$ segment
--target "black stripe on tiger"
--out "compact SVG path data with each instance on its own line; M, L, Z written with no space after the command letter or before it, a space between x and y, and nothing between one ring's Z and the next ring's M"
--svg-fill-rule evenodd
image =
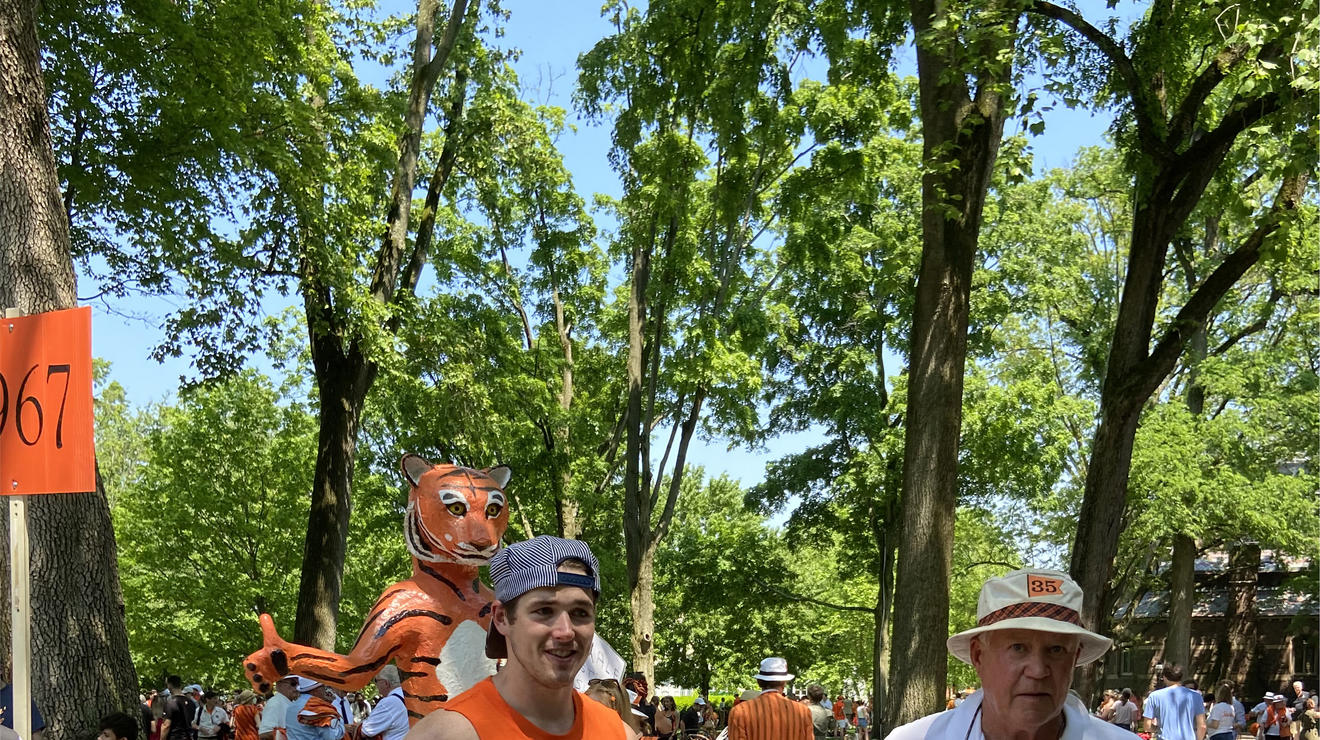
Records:
M479 612L478 616L483 617L487 616L490 612L492 608L492 603L487 603Z
M408 710L408 716L414 718L422 719L425 715L412 710Z
M291 655L289 660L298 661L308 661L333 662L337 660L337 656L319 655L308 653L298 653L300 654Z
M427 702L444 702L448 700L448 694L430 695L417 695L411 694L405 691L404 696L420 701Z
M373 672L379 669L390 660L392 656L386 655L372 661L341 672L341 676L345 677L366 672Z
M336 676L323 673L306 670L301 672L301 676L314 679L323 682L338 682L342 677L342 675Z
M421 609L405 610L397 614L392 617L380 626L375 635L378 639L384 636L394 625L403 620L413 617L425 617L433 619L444 625L450 625L454 622L451 617L434 611Z
M386 600L391 597L398 594L408 592L409 589L403 587L388 591L381 596L377 601L380 606L367 617L352 647L356 648L371 626L377 618L386 611L389 605Z
M466 601L466 596L460 588L455 584L426 563L419 561L418 565L423 572L431 576L450 588L460 600Z
M425 656L418 656L412 658L409 662L416 663L423 663L437 666L441 663L441 659L439 657Z
M399 670L401 682L414 678L431 676L433 672L427 671L410 671L403 669Z

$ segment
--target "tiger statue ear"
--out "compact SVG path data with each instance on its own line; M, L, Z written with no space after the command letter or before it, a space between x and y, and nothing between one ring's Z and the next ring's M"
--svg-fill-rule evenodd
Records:
M493 479L501 490L505 489L513 473L509 467L500 465L495 467L482 469L481 472L487 475Z
M417 486L423 474L435 467L431 462L420 456L415 454L410 453L404 455L400 461L400 467L405 476L412 486Z

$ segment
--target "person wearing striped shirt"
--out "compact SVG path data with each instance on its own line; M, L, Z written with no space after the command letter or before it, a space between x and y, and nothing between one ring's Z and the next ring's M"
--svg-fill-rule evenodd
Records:
M730 712L728 724L728 740L814 740L811 712L808 707L785 696L783 692L787 684L795 676L789 672L786 660L781 657L768 657L760 663L760 673L754 676L761 690L761 694L752 700L739 703Z

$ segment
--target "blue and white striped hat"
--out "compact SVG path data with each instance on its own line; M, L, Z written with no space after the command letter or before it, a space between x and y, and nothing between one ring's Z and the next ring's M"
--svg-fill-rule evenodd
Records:
M546 535L540 535L529 540L512 544L502 549L491 559L489 568L496 600L507 603L536 588L570 586L589 590L596 599L600 593L599 563L585 542ZM507 647L504 637L492 623L488 632L485 655L491 658L507 658ZM561 564L572 558L585 563L588 575L558 571Z

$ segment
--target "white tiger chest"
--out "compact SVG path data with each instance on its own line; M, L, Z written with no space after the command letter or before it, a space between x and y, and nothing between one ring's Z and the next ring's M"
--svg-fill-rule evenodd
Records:
M442 649L439 663L436 667L436 677L445 688L446 694L452 698L495 673L495 661L485 656L486 629L479 623L471 620L465 620L456 627Z

